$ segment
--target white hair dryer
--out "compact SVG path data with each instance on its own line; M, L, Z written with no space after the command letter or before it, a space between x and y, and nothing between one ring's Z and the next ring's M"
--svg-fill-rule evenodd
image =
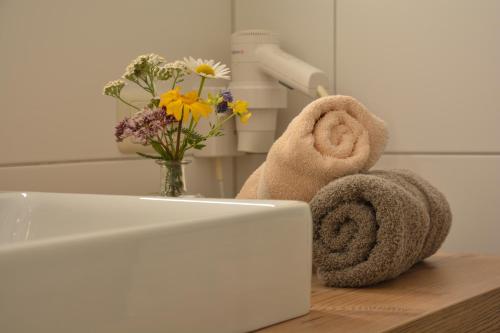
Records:
M232 55L232 80L229 86L235 96L248 101L252 117L247 125L237 124L238 138L238 150L243 152L264 153L268 151L275 139L276 123L278 109L286 108L286 91L285 87L298 90L311 97L327 95L328 79L324 72L287 53L280 49L278 35L270 31L258 30L246 30L233 33L231 41Z

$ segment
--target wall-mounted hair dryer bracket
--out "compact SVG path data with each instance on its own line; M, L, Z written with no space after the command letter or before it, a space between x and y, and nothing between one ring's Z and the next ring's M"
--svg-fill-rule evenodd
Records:
M237 97L248 101L253 115L248 125L237 124L238 138L238 151L261 153L267 152L274 141L278 109L284 109L287 105L286 87L298 90L311 97L316 98L320 92L325 95L328 84L328 79L324 72L287 53L280 49L278 35L272 32L263 30L247 30L233 33L231 41L232 55L232 81L229 87Z

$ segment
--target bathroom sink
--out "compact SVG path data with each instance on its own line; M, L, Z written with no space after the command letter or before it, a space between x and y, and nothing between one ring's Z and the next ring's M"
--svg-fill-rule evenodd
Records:
M245 332L305 314L309 311L311 268L311 219L308 204L290 201L247 201L228 199L173 199L154 197L40 193L0 193L0 332L100 333L125 332L144 333L167 332Z

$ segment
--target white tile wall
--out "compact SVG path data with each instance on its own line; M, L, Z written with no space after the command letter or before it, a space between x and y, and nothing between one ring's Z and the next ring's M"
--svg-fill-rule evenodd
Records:
M497 100L500 89L500 2L493 0L476 1L458 0L425 0L421 1L361 0L311 1L289 0L259 1L234 0L236 28L268 28L282 33L283 47L326 71L335 81L336 93L354 96L389 123L391 138L387 154L377 163L377 168L406 168L414 170L434 184L448 196L454 216L452 231L444 246L444 250L470 252L500 253L500 212L498 205L500 194L500 104ZM241 186L246 178L265 157L253 155L237 158L237 187ZM283 129L308 101L292 92L289 97L289 108L281 114L279 128Z
M403 1L336 0L336 71L337 93L353 95L388 122L391 138L387 150L394 154L384 156L377 166L385 168L403 167L417 171L443 191L448 197L454 216L454 221L450 235L443 248L456 251L500 253L500 211L497 203L500 197L500 105L497 100L500 89L500 1L437 0ZM412 154L430 152L434 155Z
M453 223L450 233L443 246L443 250L457 252L475 252L500 254L499 240L500 230L500 156L460 155L392 154L385 154L374 168L383 169L402 168L411 169L426 179L445 194L450 204L453 215Z
M491 152L500 153L500 105L498 101L500 90L500 2L495 0L470 1L466 0L376 0L337 0L336 28L336 69L337 93L355 96L389 123L391 135L388 151L403 152Z
M100 95L102 84L119 75L129 60L138 54L151 51L163 54L172 59L191 54L229 61L229 35L232 30L259 28L280 32L284 49L322 69L328 74L337 93L353 95L389 123L391 134L389 151L376 166L382 168L404 167L412 169L431 181L447 195L454 213L454 225L444 248L448 250L500 253L500 244L495 237L499 234L500 156L500 109L496 100L500 86L499 1L491 0L474 2L465 0L380 1L360 0L232 0L186 0L182 2L155 0L132 2L118 0L74 2L59 0L43 3L32 0L5 0L0 3L0 115L0 190L23 190L133 194L147 194L156 191L158 173L151 161L129 160L118 152L113 141L114 101ZM213 163L209 160L196 160L188 170L190 191L216 197L217 187L212 177ZM311 100L292 90L288 97L289 107L279 113L278 133L282 133L290 120ZM264 159L264 155L248 155L237 159L236 183L239 187L254 168ZM231 159L225 159L226 191L230 196L234 173ZM140 23L146 15L150 24L146 26Z
M93 193L131 195L150 195L158 193L160 180L159 167L150 160L136 159L128 160L88 161L39 165L30 165L5 167L0 167L1 191L29 191L75 193ZM186 169L186 187L191 194L202 194L207 197L220 197L219 186L214 177L215 173L214 164L211 159L196 159L189 157L188 159L195 160L190 167ZM224 190L227 196L232 197L233 166L231 158L224 158L222 163L224 176L226 180Z
M0 5L0 147L0 190L19 189L57 190L76 192L92 192L141 193L151 188L133 180L126 189L113 182L123 181L120 175L130 172L129 177L157 177L157 171L150 170L147 175L135 175L138 166L153 162L117 162L122 171L118 172L107 163L94 163L90 161L126 158L117 149L114 141L115 101L102 95L102 87L107 81L120 77L126 65L139 54L154 52L173 60L190 55L217 59L229 63L229 38L231 31L231 11L230 0L203 1L199 0L168 1L162 0L127 1L115 0L100 1L96 0L76 1L53 0L46 2L31 0L1 0ZM210 164L197 159L189 169L200 171L194 180L207 195L213 195L210 187L212 174L201 167ZM226 181L232 190L233 178L227 176ZM89 161L88 163L64 164L72 161ZM34 164L50 163L47 167ZM84 179L78 176L83 171Z

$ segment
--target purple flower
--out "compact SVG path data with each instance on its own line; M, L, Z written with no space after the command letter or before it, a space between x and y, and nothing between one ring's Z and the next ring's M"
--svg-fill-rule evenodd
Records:
M223 100L223 101L217 104L216 108L216 112L219 113L225 113L228 109L228 102Z
M222 90L224 91L221 91L220 95L222 98L222 99L216 106L216 112L219 113L224 113L229 110L228 104L229 102L233 102L233 97L231 91L227 90Z
M122 142L125 137L124 134L127 127L127 123L128 119L126 116L126 118L119 122L115 127L115 133L116 141L118 142Z
M233 102L233 98L232 94L230 90L223 90L221 93L221 95L223 99L223 101L228 102Z
M156 138L159 133L165 131L168 125L175 121L174 117L166 114L164 110L160 108L151 109L149 108L145 108L131 117L126 117L115 126L115 136L117 142L122 142L126 137L131 137L132 141L144 145L149 144L151 140Z

